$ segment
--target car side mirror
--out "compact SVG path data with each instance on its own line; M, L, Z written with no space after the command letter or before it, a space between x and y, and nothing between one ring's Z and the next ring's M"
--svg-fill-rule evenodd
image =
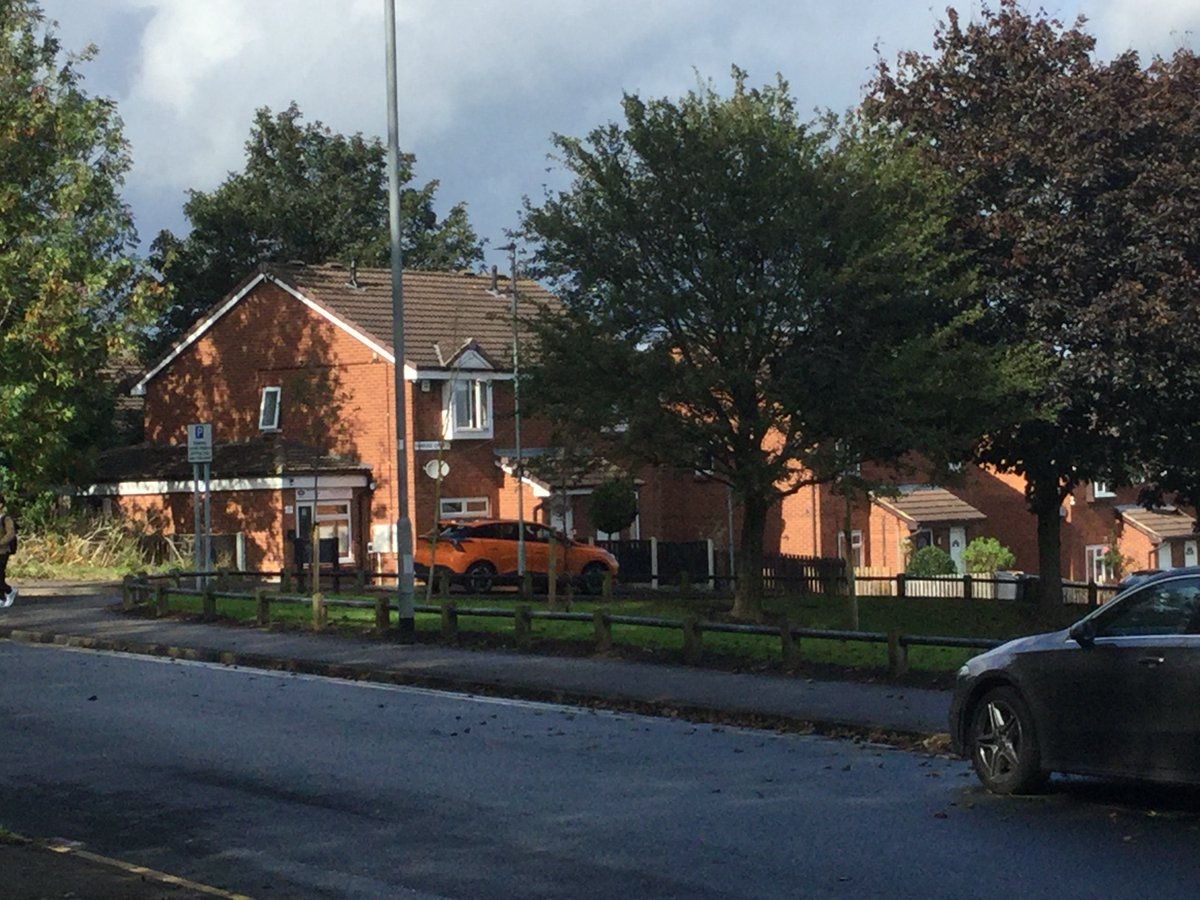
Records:
M1097 630L1094 622L1089 619L1085 619L1074 624L1069 631L1069 636L1077 642L1082 647L1087 648L1093 646L1095 639Z

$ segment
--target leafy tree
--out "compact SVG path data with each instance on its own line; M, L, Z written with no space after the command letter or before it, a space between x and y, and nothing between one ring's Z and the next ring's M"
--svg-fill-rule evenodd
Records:
M968 543L963 552L963 562L967 572L974 574L993 574L998 571L1011 569L1015 563L1015 555L994 537L977 537Z
M64 482L86 478L89 453L104 442L112 426L113 387L98 376L153 313L157 292L131 255L137 241L130 214L118 195L131 159L113 103L86 95L77 66L93 57L94 47L61 63L60 43L33 0L15 0L0 6L0 269L0 488L26 497Z
M619 532L633 523L638 513L636 487L630 478L615 478L604 482L596 487L591 494L589 512L592 523L598 530L612 534Z
M980 273L982 330L995 345L1022 347L1036 359L1032 413L990 432L977 449L977 460L1026 477L1026 501L1037 519L1042 604L1052 608L1061 602L1060 506L1082 480L1129 482L1142 474L1132 465L1167 434L1177 441L1195 435L1189 418L1171 410L1196 394L1191 377L1200 348L1195 295L1199 171L1196 166L1195 58L1187 52L1143 70L1132 52L1106 64L1093 59L1094 42L1079 20L1070 28L1042 13L1026 14L1015 0L1002 0L965 28L952 8L935 36L934 55L902 54L894 71L882 61L870 104L872 113L912 131L927 158L959 181L954 228Z
M191 191L183 209L192 227L186 238L162 231L152 246L152 262L176 288L176 301L161 322L152 342L154 350L165 346L263 260L298 260L317 264L333 260L364 265L388 265L390 261L386 150L381 140L336 134L319 122L302 125L300 109L294 104L275 116L267 107L257 110L246 147L245 171L231 174L214 192ZM438 182L432 181L421 187L408 187L401 191L402 248L406 267L437 269L467 268L482 261L482 245L468 221L465 205L458 204L440 221L433 207ZM400 164L401 183L411 182L414 156L402 153Z
M957 573L956 565L950 555L943 549L933 545L929 545L919 549L912 553L906 566L906 575L910 577L927 577L949 575L953 575Z
M801 124L785 82L752 90L736 68L733 95L723 99L707 84L676 102L624 96L625 124L599 127L585 139L555 137L561 162L574 178L570 188L525 207L524 235L535 244L538 273L552 282L564 305L538 321L539 356L527 373L529 407L588 436L591 448L607 458L693 469L697 461L732 490L743 511L734 614L751 619L761 615L763 536L770 507L806 485L840 478L846 458L895 460L906 450L937 444L938 453L951 454L959 425L926 401L981 382L963 376L988 359L964 346L951 326L963 313L950 299L963 293L954 258L940 252L948 181L931 175L891 134L862 122Z

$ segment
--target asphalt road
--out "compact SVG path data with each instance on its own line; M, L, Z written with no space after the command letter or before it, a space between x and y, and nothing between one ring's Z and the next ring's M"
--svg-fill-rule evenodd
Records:
M1015 801L982 794L964 763L865 744L324 679L1 642L0 664L0 825L25 834L79 841L96 852L256 897L974 897L1191 897L1200 878L1200 794L1064 781L1048 796Z

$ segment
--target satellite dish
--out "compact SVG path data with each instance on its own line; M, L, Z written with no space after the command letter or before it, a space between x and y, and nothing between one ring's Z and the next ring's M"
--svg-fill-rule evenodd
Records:
M449 466L447 462L434 459L427 462L423 468L424 472L432 479L436 479L439 477L445 477L449 471Z

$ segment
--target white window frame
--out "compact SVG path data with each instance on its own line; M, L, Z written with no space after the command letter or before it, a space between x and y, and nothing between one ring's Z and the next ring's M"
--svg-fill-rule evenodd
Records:
M310 511L310 516L315 519L319 540L321 536L322 525L340 525L344 526L345 542L344 552L339 542L338 555L339 563L354 562L354 541L353 522L350 499L337 497L322 497L315 501L301 501L297 503L297 523L299 519L299 509L306 506ZM321 512L321 507L340 507L336 513ZM313 559L317 559L318 548L314 547L311 550ZM304 535L306 539L310 536Z
M863 565L863 532L860 530L851 530L851 551L854 567L860 569ZM838 559L845 559L845 531L839 530L837 534L837 539Z
M1085 564L1089 579L1099 584L1110 584L1116 581L1115 573L1104 557L1109 551L1109 545L1103 544L1099 545L1088 545L1085 549Z
M267 386L263 388L260 400L259 421L259 429L264 432L279 431L281 396L281 386ZM274 398L273 410L274 414L272 420L267 422L268 402L269 396Z
M459 377L447 381L444 396L445 438L450 439L487 439L494 437L493 392L492 379ZM458 421L457 413L458 405L456 401L460 384L464 385L471 394L473 411L478 417L479 421L463 424Z
M455 519L486 518L490 517L490 499L486 497L458 497L456 498L441 498L439 502L439 519Z
M1092 483L1092 499L1110 499L1116 496L1115 491L1111 490L1107 481L1096 481Z

